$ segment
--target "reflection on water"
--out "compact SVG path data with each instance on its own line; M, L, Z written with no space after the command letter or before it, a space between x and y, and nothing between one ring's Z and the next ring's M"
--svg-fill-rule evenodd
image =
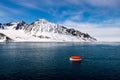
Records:
M80 65L82 61L70 61L70 64L75 65Z

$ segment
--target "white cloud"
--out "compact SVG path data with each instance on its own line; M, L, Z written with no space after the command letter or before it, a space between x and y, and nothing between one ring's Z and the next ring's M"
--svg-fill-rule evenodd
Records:
M64 21L66 22L61 22L60 24L70 28L74 28L86 33L87 33L94 37L98 39L98 41L120 41L120 27L114 27L117 25L113 23L115 25L111 27L105 27L104 24L100 23L99 24L91 23L84 23L80 22L80 23L68 20Z
M5 13L5 12L0 10L0 17L8 15Z
M71 20L75 20L79 21L81 17L78 15L70 17Z
M115 7L115 5L118 9L120 7L119 5L120 1L118 0L108 0L110 1L106 0L61 0L63 1L57 0L35 0L37 1L31 0L8 0L10 1L14 4L18 4L16 5L21 6L25 8L26 9L30 8L28 9L38 10L44 12L53 16L57 18L64 19L62 18L71 17L73 19L77 19L78 17L76 16L80 16L80 18L83 19L84 17L83 13L84 15L85 11L87 14L87 12L91 14L90 15L89 20L97 19L97 20L101 17L109 18L109 16L111 12L111 7ZM120 12L113 9L112 10L114 10L113 14L112 15L114 16L118 14L115 14ZM95 7L91 7L88 5L91 5ZM103 7L102 9L97 7ZM108 8L109 6L110 8ZM83 16L82 18L81 16L82 16Z
M84 1L85 0L66 0L66 2L68 2L69 4L78 5L76 6L80 5L79 6L83 5Z
M39 10L43 12L45 12L49 14L52 14L53 16L56 15L56 9L54 9L54 8L64 5L64 2L62 5L62 1L58 3L58 2L53 1L55 0L46 0L48 1L42 0L35 0L37 1L29 0L15 0L17 1L14 0L10 0L11 2L20 6L22 6L26 8L37 10ZM59 3L60 3L60 4L59 5Z
M22 14L22 12L20 10L11 8L4 5L0 4L0 11L1 13L0 14L5 15L10 15L10 13L18 14Z
M1 22L4 23L11 22L15 20L14 19L10 17L5 16L7 17L2 16L4 17L0 17L0 24ZM6 21L7 21L8 22L6 22Z
M86 0L87 3L93 5L93 6L102 7L118 7L120 2L119 0Z
M28 7L29 8L33 8L38 9L38 8L37 4L39 4L34 1L30 0L29 1L27 0L15 0L17 1L11 0L12 2L21 6Z

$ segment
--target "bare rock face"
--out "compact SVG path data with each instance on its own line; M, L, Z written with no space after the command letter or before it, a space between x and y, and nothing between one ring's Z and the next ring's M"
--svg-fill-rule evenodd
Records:
M0 29L4 29L4 27L0 22Z

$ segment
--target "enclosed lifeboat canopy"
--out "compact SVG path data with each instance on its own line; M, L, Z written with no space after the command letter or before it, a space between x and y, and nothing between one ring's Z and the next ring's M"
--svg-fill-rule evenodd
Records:
M70 59L70 61L81 61L82 60L81 56L71 56Z

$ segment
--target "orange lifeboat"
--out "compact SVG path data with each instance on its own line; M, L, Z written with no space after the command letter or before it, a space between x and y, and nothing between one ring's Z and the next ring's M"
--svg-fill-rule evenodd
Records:
M71 56L70 59L70 61L81 61L82 60L81 56Z

